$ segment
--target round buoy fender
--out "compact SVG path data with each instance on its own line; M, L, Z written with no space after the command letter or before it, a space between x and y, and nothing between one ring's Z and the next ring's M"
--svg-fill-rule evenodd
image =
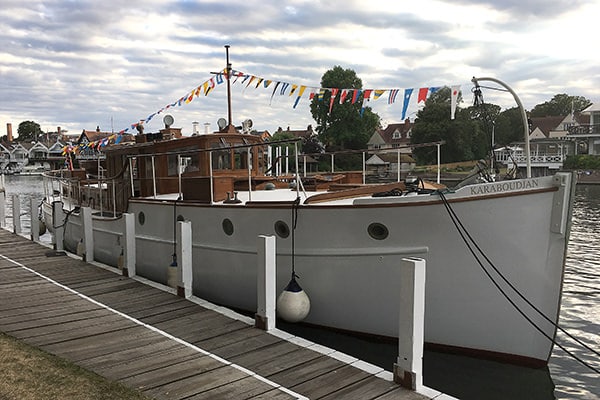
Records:
M308 314L310 310L310 300L307 294L299 285L293 276L291 280L278 298L277 303L277 312L280 317L286 321L294 323L303 320Z

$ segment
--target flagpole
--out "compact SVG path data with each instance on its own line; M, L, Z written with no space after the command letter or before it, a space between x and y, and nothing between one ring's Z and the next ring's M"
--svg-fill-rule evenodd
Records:
M231 131L232 127L233 127L232 122L231 98L231 85L230 81L231 71L232 70L231 65L229 58L229 51L230 45L225 45L226 53L226 68L227 90L227 95L228 117L228 124L227 131ZM232 129L235 131L235 128Z

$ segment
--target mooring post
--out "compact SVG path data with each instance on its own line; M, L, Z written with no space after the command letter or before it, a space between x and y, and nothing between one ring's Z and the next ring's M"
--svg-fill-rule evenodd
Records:
M32 241L37 242L39 241L40 226L40 222L38 217L37 208L37 203L36 199L32 198L30 200L30 226L31 228L30 233L30 237Z
M177 293L179 297L189 298L192 294L192 230L191 221L179 221L177 224L177 231L176 235L177 247L178 268L177 275Z
M135 217L133 213L124 213L123 215L124 225L124 235L123 242L124 240L123 250L124 264L122 272L124 276L132 277L136 275L136 259L135 236Z
M83 239L84 252L83 261L90 262L94 261L94 251L93 234L92 211L90 207L83 207L80 209L82 221Z
M18 194L13 194L12 197L12 205L13 227L13 232L16 234L21 234L21 227L20 204L20 200Z
M6 193L4 188L3 185L1 189L0 187L0 227L4 228L6 224L5 222L6 212L6 208L5 210L6 204ZM1 178L5 175L0 175Z
M403 258L400 267L400 284L399 291L400 295L399 328L399 350L398 357L393 370L394 381L404 387L413 390L418 390L422 385L422 366L424 339L425 286L425 276L426 264L424 259L418 258Z
M63 210L63 203L60 201L54 201L52 204L53 209L52 218L52 227L54 242L54 250L59 251L64 251L64 226L66 223L66 218L65 214Z
M275 314L276 308L276 243L275 236L271 236L259 235L257 243L257 312L255 315L255 327L268 331L274 329L276 324Z

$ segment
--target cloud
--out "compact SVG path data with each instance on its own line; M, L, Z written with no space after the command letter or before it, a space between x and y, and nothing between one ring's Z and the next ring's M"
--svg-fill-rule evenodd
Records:
M496 76L512 84L521 92L528 108L551 98L554 90L600 101L600 77L595 71L599 57L580 40L576 40L563 32L580 32L583 37L595 37L593 16L600 12L600 6L581 1L519 2L515 0L485 1L460 0L455 2L425 0L412 4L374 0L367 3L357 0L204 1L160 0L103 1L33 0L28 2L5 0L0 13L4 26L0 34L0 135L7 121L16 125L23 120L34 120L51 131L60 125L74 132L95 128L119 130L175 101L225 66L224 44L231 44L230 57L235 69L271 79L317 87L324 72L336 65L355 70L365 86L375 88L402 88L463 83L468 86L472 75ZM303 127L313 122L305 98L295 110L289 97L271 99L269 90L239 90L234 91L234 119L252 118L258 129L274 130L279 126ZM193 121L212 123L226 114L224 91L220 90L171 111L188 134ZM373 108L389 122L401 117L399 108L379 102ZM149 129L161 128L160 118L154 118Z

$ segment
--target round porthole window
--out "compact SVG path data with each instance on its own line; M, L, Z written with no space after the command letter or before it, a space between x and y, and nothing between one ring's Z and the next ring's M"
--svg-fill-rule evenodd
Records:
M371 223L368 227L367 229L368 233L373 239L378 240L383 240L387 238L389 234L388 228L384 225L380 223Z
M230 236L232 235L234 231L234 227L232 222L231 220L226 218L226 219L223 220L222 225L223 231L224 231L226 235Z
M138 221L140 225L144 225L145 221L145 216L144 212L139 212L138 215Z
M287 224L283 221L280 220L276 222L274 226L276 234L280 237L282 238L286 238L290 235L290 230Z

